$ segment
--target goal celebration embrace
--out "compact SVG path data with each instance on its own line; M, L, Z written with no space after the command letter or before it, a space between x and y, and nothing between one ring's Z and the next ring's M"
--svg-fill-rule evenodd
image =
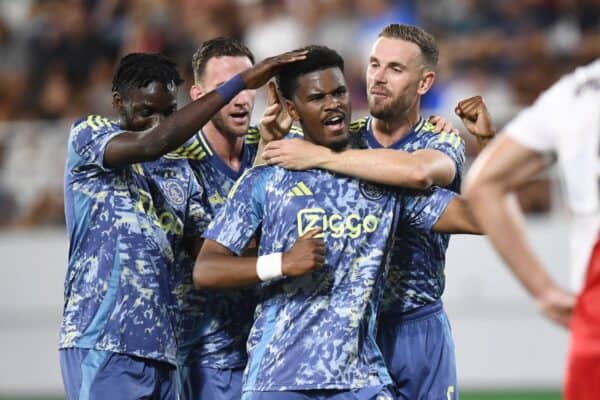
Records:
M87 115L75 120L70 129L64 183L65 213L69 245L59 343L60 370L67 399L296 400L457 400L461 390L451 323L442 300L446 284L446 252L452 235L485 235L549 320L570 329L571 341L564 387L567 400L600 398L600 324L600 261L597 168L600 129L599 60L563 77L497 135L491 119L495 112L478 93L471 93L441 116L424 115L424 97L434 89L441 68L435 36L415 25L390 23L378 31L364 60L365 86L353 81L352 68L333 46L310 44L260 60L240 39L220 36L200 42L188 64L194 74L187 93L180 93L183 66L156 52L134 52L121 57L112 78L112 115ZM569 204L574 211L578 257L573 267L577 288L573 293L555 283L525 237L514 192L550 165L553 154L565 176ZM482 151L466 173L465 139ZM353 115L354 90L366 97L365 115ZM566 123L567 114L585 113L579 120ZM452 114L462 122L463 136L451 121ZM254 105L258 104L263 113L253 119ZM187 95L190 101L180 108L177 101Z

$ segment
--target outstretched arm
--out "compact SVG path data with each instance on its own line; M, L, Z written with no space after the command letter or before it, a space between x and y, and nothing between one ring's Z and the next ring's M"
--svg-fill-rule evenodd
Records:
M238 93L246 88L251 89L260 87L276 74L281 66L305 58L305 52L289 52L281 55L266 59L231 79L221 87L192 102L148 130L139 132L127 131L112 138L107 145L104 154L104 165L110 168L122 166L139 162L154 160L165 154L178 148L196 132L225 104Z
M248 286L261 282L261 280L257 271L257 257L238 257L227 248L217 242L210 239L206 239L196 260L193 275L194 284L198 288L236 288ZM286 276L299 276L322 266L325 258L325 248L322 240L313 237L320 232L314 228L298 239L292 248L281 256L281 275Z
M527 182L547 166L544 154L528 149L509 137L503 136L486 148L474 163L467 177L464 190L471 204L472 210L478 222L510 269L536 300L545 315L563 326L567 326L574 302L574 297L557 286L547 272L526 238L523 221L508 206L506 200L510 193Z
M261 158L269 163L293 170L302 170L312 168L321 168L375 182L394 186L417 189L427 189L433 185L446 186L452 182L456 174L456 162L443 152L433 149L424 149L410 153L391 149L348 150L337 153L325 147L299 140L278 140L291 127L291 120L277 98L275 87L269 87L269 105L261 121L261 135L267 144ZM457 103L455 111L462 120L469 132L476 137L482 147L496 135L489 114L481 96L476 96ZM435 125L434 132L454 130L442 117L430 117L429 122Z
M352 149L336 152L323 146L316 145L301 139L290 139L272 142L267 145L263 156L268 163L275 164L288 169L301 170L313 168L320 168L374 182L394 186L416 189L426 189L434 185L446 186L452 182L456 173L455 163L446 155L439 151L431 149L419 150L412 153L391 149L368 149L362 150Z

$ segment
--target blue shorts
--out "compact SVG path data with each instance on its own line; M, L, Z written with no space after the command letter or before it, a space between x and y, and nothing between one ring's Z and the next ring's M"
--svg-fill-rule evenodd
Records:
M262 392L254 391L244 392L242 399L245 400L332 400L391 400L395 399L394 388L389 386L375 386L360 389L350 390L315 390L293 391L266 391Z
M96 399L125 400L140 399L173 400L177 399L175 367L168 363L124 354L88 349L70 348L59 351L62 376L67 400L92 400Z
M452 338L450 325L441 301L433 303L403 314L386 313L381 315L379 321L377 341L397 390L399 399L458 399L458 394L454 343Z
M219 400L240 400L242 393L242 379L244 368L230 369L217 369L195 365L180 367L178 372L179 380L178 385L181 400L202 400L206 399Z

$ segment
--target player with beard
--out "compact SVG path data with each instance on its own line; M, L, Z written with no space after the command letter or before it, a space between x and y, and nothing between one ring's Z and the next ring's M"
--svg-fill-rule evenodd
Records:
M339 152L298 139L273 141L267 145L263 157L269 163L296 170L319 168L391 186L426 190L435 184L459 192L464 161L464 145L460 137L452 131L436 134L432 125L420 116L420 99L431 87L435 79L438 51L434 38L418 27L392 24L383 29L373 46L367 70L368 103L371 116L357 120L351 126L351 136L363 144L365 150L351 149ZM445 280L444 275L445 255L450 235L415 230L412 226L399 225L394 246L391 252L391 263L379 322L378 341L401 398L437 399L458 398L454 346L449 323L441 301ZM470 131L484 145L494 134L486 108L480 96L461 101L455 110ZM290 122L280 115L285 111L279 104L273 104L267 110L262 122L266 140L279 136L290 128L281 121ZM433 359L437 360L433 368L431 363Z
M65 283L65 300L60 334L59 351L63 381L68 399L106 398L117 399L175 399L175 361L176 341L174 327L177 313L171 291L181 272L174 256L187 246L193 254L199 246L199 232L207 225L206 212L198 202L199 189L187 161L167 158L162 155L181 146L224 105L242 90L261 86L284 64L304 58L303 53L288 53L268 59L240 73L215 90L177 111L177 88L182 81L174 63L158 54L133 53L122 58L113 79L113 104L118 116L117 122L93 115L76 121L70 131L65 177L65 212L70 241L68 265Z
M224 291L195 290L192 280L193 258L183 253L181 262L187 265L186 277L175 290L182 311L179 326L178 362L180 383L180 394L183 399L240 399L242 373L247 360L245 347L255 307L255 297L252 289ZM179 156L188 159L202 189L201 203L213 215L222 207L233 184L254 162L260 137L257 128L249 126L255 97L255 90L244 90L239 93L175 153ZM194 54L192 65L194 74L194 82L190 90L190 98L195 101L254 64L254 57L248 48L235 39L221 37L205 41Z
M375 323L385 276L387 257L395 225L409 226L416 231L433 229L444 232L474 232L477 228L472 225L455 193L437 187L426 194L395 190L321 169L291 171L274 166L262 166L249 170L234 186L228 200L205 233L205 242L196 262L194 280L199 287L230 288L262 282L255 318L248 342L249 359L244 376L243 399L392 399L394 390L384 360L375 342ZM304 128L304 139L344 154L349 142L348 134L350 110L349 96L343 73L343 61L333 50L311 45L306 60L282 71L277 77L290 116ZM238 257L257 232L260 231L259 257Z

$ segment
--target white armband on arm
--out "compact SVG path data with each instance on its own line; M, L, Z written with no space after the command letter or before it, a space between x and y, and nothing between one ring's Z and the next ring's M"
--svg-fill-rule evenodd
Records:
M283 276L282 267L282 253L273 253L267 255L259 256L257 260L256 267L256 271L258 276L261 281L266 281Z

